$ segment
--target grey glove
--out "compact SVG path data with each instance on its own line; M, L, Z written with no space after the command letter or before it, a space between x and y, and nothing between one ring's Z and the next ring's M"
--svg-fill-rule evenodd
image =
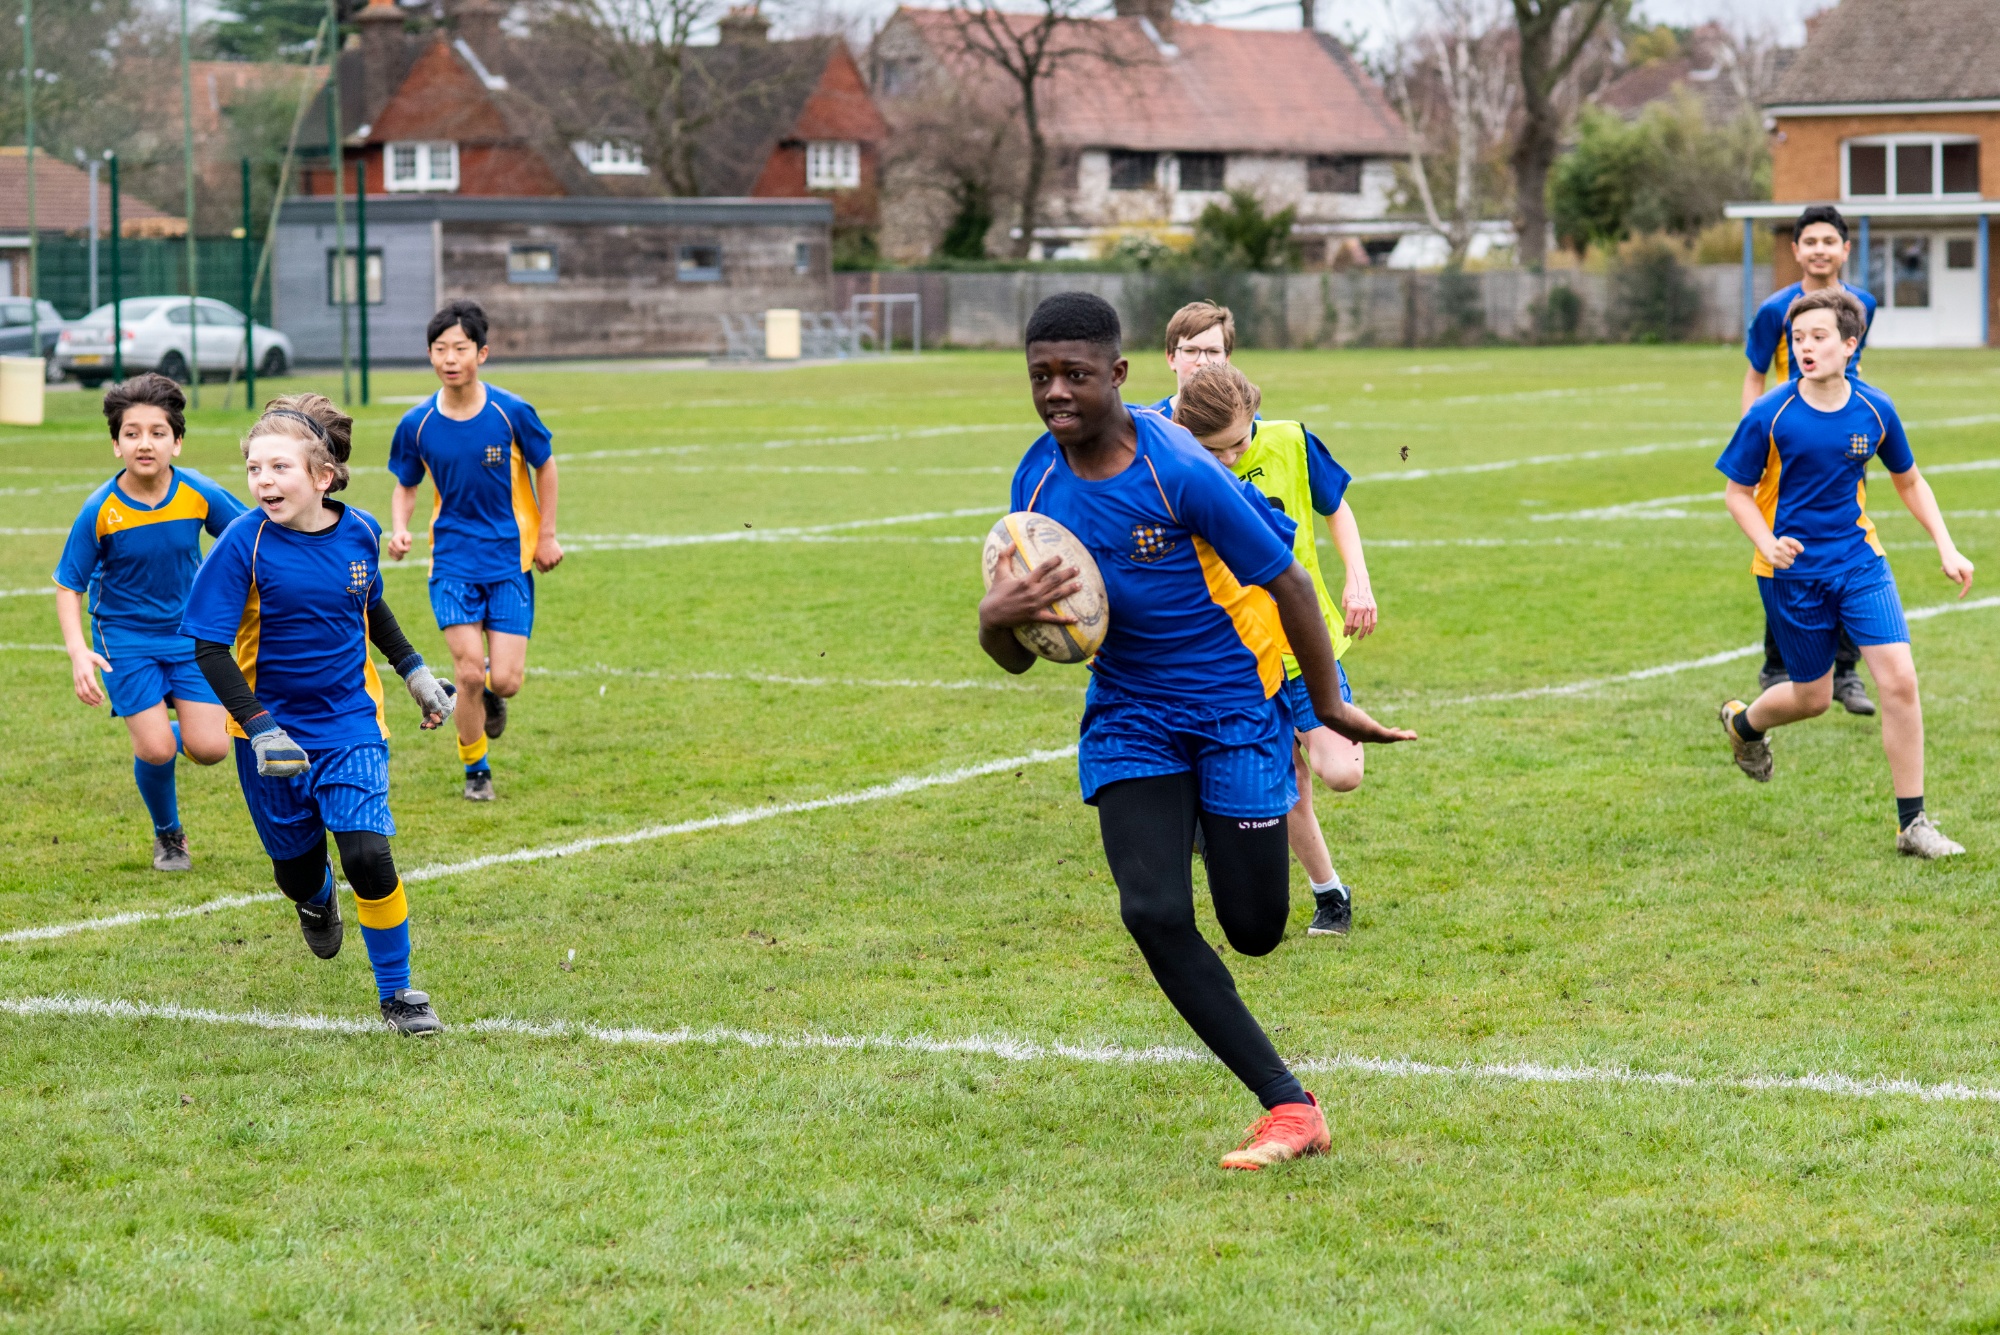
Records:
M257 760L258 773L263 777L290 778L308 772L311 764L308 754L289 737L283 729L275 725L252 736L250 740Z
M451 717L455 710L455 693L439 682L427 666L420 664L404 678L410 694L426 718L436 715L440 722Z

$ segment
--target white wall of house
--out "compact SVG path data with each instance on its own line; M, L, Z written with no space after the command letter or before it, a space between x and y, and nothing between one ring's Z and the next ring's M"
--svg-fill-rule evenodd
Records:
M1111 189L1111 151L1099 148L1079 152L1075 190L1055 193L1049 215L1074 227L1101 229L1152 227L1189 228L1208 205L1227 202L1226 191L1181 190L1176 154L1160 153L1151 188L1144 189ZM1395 163L1385 158L1364 159L1358 193L1309 192L1307 161L1305 155L1228 154L1223 179L1228 190L1248 190L1272 209L1296 207L1300 222L1360 221L1385 217L1396 186Z

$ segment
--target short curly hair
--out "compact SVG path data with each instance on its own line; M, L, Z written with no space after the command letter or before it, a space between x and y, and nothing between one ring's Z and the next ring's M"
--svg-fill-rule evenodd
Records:
M1121 349L1122 331L1118 315L1114 307L1102 297L1087 292L1071 291L1053 294L1038 304L1027 323L1024 342L1028 345L1049 342L1084 342L1105 348L1115 357Z
M119 439L125 414L130 408L141 405L158 407L165 412L173 435L177 441L184 439L186 398L179 385L170 378L155 372L148 372L111 386L104 394L102 406L112 441Z

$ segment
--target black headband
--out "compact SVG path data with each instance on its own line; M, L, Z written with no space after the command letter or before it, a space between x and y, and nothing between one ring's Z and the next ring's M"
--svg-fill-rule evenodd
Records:
M288 408L266 409L263 415L265 419L279 417L296 420L305 424L322 443L328 443L328 434L325 426L307 414Z

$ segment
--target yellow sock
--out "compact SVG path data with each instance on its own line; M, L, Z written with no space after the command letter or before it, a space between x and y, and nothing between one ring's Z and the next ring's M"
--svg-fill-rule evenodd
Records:
M459 742L457 747L460 760L463 764L472 765L485 759L488 752L489 739L481 735L471 743Z

